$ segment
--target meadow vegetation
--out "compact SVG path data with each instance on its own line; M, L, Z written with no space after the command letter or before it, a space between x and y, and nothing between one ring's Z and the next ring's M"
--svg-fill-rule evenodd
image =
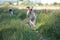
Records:
M22 10L14 8L13 9L14 14L11 18L8 13L10 12L8 12L9 8L10 7L0 7L0 40L60 40L60 10L42 10L44 9L40 10L34 10L34 11L36 14L37 19L36 22L36 31L33 31L33 28L31 28L27 25L27 21L26 12L28 10L24 9L20 9Z

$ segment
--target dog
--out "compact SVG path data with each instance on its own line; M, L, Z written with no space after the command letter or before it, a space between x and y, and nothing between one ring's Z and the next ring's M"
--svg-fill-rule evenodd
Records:
M13 10L11 9L9 9L9 16L11 17L13 14Z
M28 10L27 13L28 24L30 27L33 26L35 30L36 28L36 16L33 10L33 7L27 7Z

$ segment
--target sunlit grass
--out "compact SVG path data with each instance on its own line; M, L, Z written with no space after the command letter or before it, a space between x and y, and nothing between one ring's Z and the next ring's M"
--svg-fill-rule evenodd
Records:
M11 18L8 13L8 7L7 9L5 8L0 8L0 39L3 40L40 40L41 35L43 35L43 36L42 40L45 38L48 38L46 39L51 38L48 40L58 40L60 37L60 29L59 31L60 27L60 11L58 10L59 11L55 10L57 11L51 10L47 10L49 11L43 10L37 10L33 11L36 13L36 19L37 17L36 24L36 28L38 32L34 31L33 32L33 28L30 28L27 24L26 11L28 10L22 9L23 10L13 8L14 14ZM41 33L41 34L40 35L40 33Z

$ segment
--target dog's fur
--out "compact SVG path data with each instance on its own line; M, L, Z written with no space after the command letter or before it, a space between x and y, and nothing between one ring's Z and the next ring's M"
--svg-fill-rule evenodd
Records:
M28 24L31 28L32 24L35 28L36 27L35 23L36 25L36 16L33 10L33 7L26 7L28 8L27 15L28 20Z
M13 14L13 10L11 9L9 9L9 16L12 16Z

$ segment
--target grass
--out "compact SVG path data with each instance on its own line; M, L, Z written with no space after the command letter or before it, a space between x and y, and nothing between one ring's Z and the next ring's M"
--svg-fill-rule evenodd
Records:
M9 16L8 11L9 8L8 7L4 7L2 8L1 6L0 11L0 40L60 40L60 10L34 10L36 14L37 18L36 23L36 29L37 31L36 32L31 30L34 30L30 28L27 24L26 11L28 10L24 9L20 10L20 9L13 8L14 14L12 17ZM23 11L22 12L22 10L23 10Z

